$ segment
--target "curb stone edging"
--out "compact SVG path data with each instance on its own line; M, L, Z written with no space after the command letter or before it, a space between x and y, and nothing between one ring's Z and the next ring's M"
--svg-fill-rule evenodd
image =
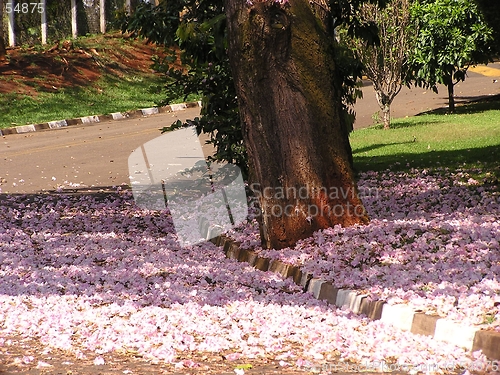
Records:
M197 102L193 102L174 104L158 107L147 108L126 112L118 112L107 115L93 115L76 118L53 121L42 123L18 126L0 129L0 136L4 136L14 134L22 134L45 130L51 130L64 128L68 126L79 125L90 125L111 120L118 120L142 117L163 113L179 111L189 108L200 107L202 106L201 100Z
M305 273L297 266L290 265L278 260L261 257L254 251L240 248L239 243L224 235L219 235L210 241L217 246L221 246L227 258L249 263L254 268L264 271L272 271L280 274L285 278L291 277L296 284L302 286L303 290L312 293L316 299L325 301L340 308L347 307L357 314L363 314L373 320L379 320L392 325L402 330L417 334L429 336L437 340L450 343L472 352L481 350L484 355L492 360L500 360L500 332L482 330L481 327L464 325L436 315L430 315L416 311L411 306L403 304L390 305L385 301L372 299L367 295L354 290L335 288L331 283L317 278L313 278L311 274Z

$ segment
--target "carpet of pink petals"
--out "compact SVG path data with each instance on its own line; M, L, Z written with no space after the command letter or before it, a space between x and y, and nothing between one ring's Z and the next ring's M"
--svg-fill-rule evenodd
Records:
M171 221L165 213L137 209L129 192L121 192L111 198L74 197L62 195L14 196L5 199L0 208L0 346L4 343L1 337L16 334L37 338L45 345L70 351L81 357L83 349L93 351L98 366L101 354L116 351L134 351L153 361L163 361L189 367L197 363L180 363L177 356L187 351L213 352L230 351L229 359L269 356L281 360L282 366L303 366L340 357L344 360L401 362L406 364L487 362L478 352L472 358L461 348L398 330L379 321L371 321L345 310L335 309L305 293L290 281L225 258L221 248L205 243L182 248L177 243ZM376 296L396 302L405 301L461 319L478 322L487 314L498 314L500 259L499 245L500 225L498 194L471 182L458 183L458 176L445 171L435 174L416 171L408 174L370 173L362 175L360 186L378 188L378 197L365 197L365 204L373 220L367 227L325 229L287 251L262 251L268 255L302 266L316 276L331 280L338 286L364 289ZM258 240L253 223L249 223L234 234L249 247Z
M370 295L374 299L383 299L392 304L409 303L417 310L440 315L470 325L483 324L492 329L500 330L500 195L497 185L484 185L469 176L470 171L439 169L432 172L427 170L413 170L409 173L371 172L361 174L358 186L365 206L371 218L370 225L345 228L337 227L316 232L313 237L299 242L293 249L275 250L262 250L259 246L258 228L255 222L232 233L233 237L242 242L242 247L256 249L260 255L300 266L315 277L330 281L338 288L355 289Z

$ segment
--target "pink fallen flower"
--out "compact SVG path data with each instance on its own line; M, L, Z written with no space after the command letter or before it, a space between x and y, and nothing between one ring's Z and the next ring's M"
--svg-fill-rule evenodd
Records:
M105 361L103 357L99 356L94 359L94 365L104 365L105 363Z

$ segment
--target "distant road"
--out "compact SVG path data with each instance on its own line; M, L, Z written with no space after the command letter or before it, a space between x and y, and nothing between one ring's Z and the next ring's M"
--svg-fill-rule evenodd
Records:
M198 116L200 109L195 108L182 111L156 115L149 117L105 122L93 125L72 126L58 130L44 131L18 135L10 135L0 138L0 188L3 193L31 193L42 190L52 190L61 185L67 187L71 184L80 184L90 187L106 187L129 183L128 158L131 152L144 143L161 135L159 129L178 119L184 120ZM446 89L440 88L439 94L424 90L404 88L394 101L391 114L395 117L413 116L418 113L446 105ZM500 79L500 64L494 64L485 69L479 66L480 74L471 70L468 80L456 86L457 101L477 99L482 96L500 93ZM372 85L368 84L364 88L364 98L355 106L358 113L355 129L373 124L372 115L378 110Z
M129 182L128 165L128 158L131 152L144 143L161 135L160 128L167 126L178 119L183 120L199 116L199 107L186 110L156 115L148 117L104 122L88 126L72 126L62 129L7 136L1 138L0 149L1 160L0 165L0 178L2 193L30 193L42 190L52 190L61 185L80 184L91 187L96 186L111 186Z

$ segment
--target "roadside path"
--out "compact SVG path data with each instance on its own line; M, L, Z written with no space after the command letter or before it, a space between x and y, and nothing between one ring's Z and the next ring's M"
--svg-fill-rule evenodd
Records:
M42 190L53 190L59 187L76 187L80 185L90 187L107 187L129 183L128 158L132 151L144 143L161 135L160 128L167 126L178 119L182 121L198 116L200 108L191 108L186 110L145 117L116 121L110 121L89 125L71 126L57 130L8 135L1 139L0 146L1 161L0 166L0 187L3 193L32 193Z

